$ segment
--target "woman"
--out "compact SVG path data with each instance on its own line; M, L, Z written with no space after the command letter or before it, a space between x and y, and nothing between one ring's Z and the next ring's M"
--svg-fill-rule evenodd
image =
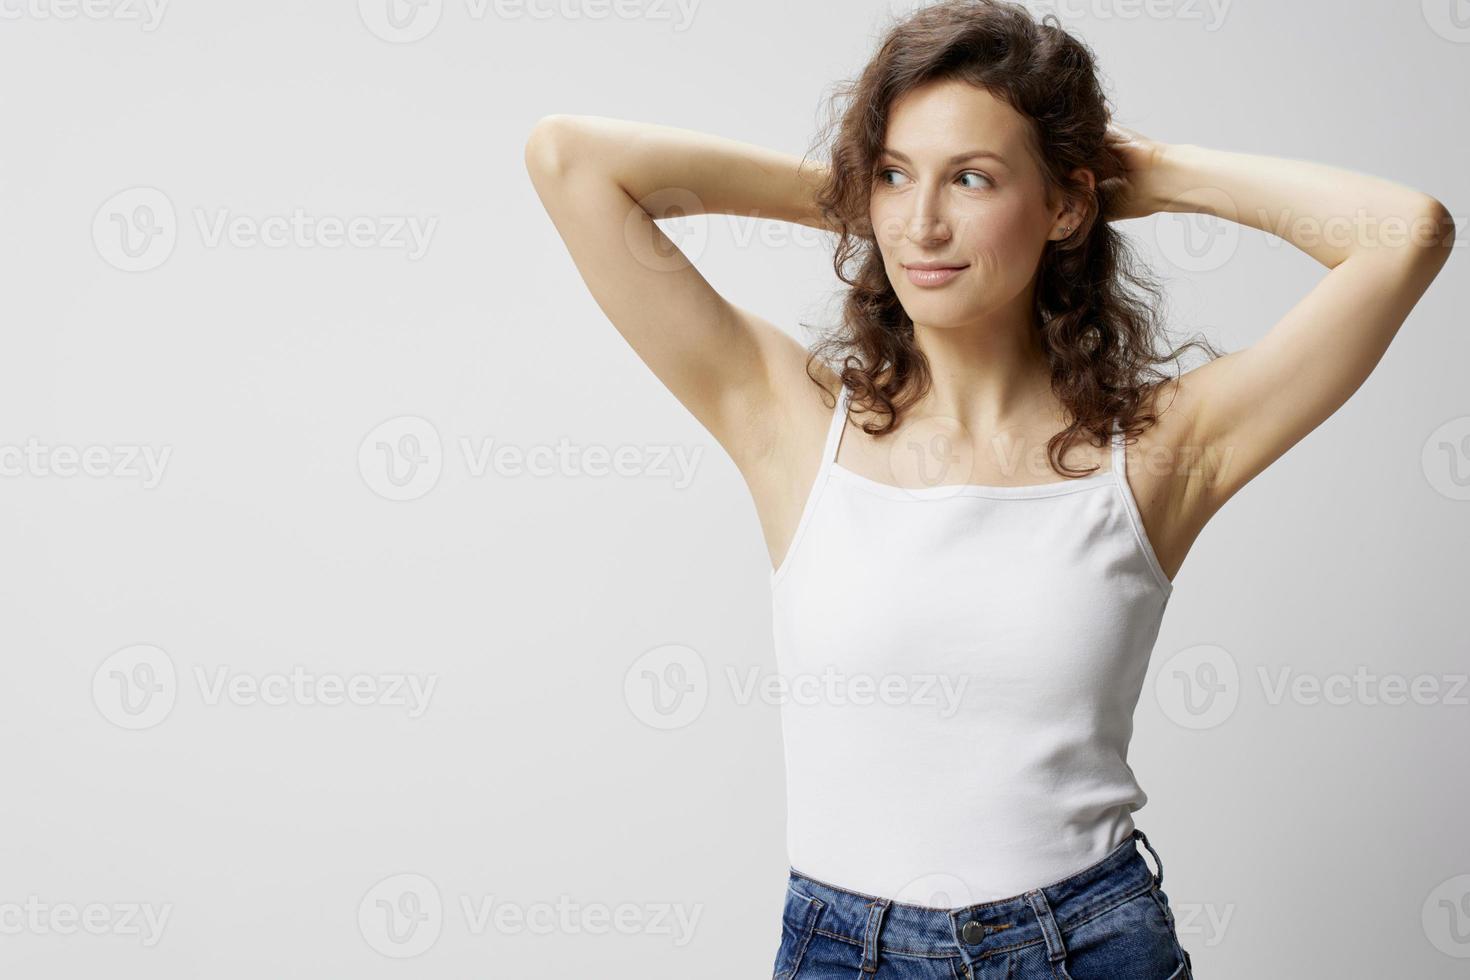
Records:
M1438 200L1391 182L1316 164L1159 142L1113 125L1090 50L1051 21L999 0L952 0L923 8L897 23L843 97L825 166L699 132L593 117L550 115L535 126L525 156L535 187L598 304L642 359L733 457L753 496L771 559L776 653L783 677L838 679L815 703L784 703L790 866L776 978L1160 978L1192 976L1162 884L1162 864L1130 817L1146 800L1126 761L1132 714L1173 581L1201 527L1239 489L1334 412L1361 385L1447 257L1454 227ZM1172 375L1157 371L1185 350L1157 351L1157 287L1136 272L1114 221L1162 212L1204 212L1282 236L1331 271L1259 341L1240 350ZM654 218L701 212L767 217L838 234L834 266L848 288L842 326L813 351L713 290L655 225ZM1352 216L1361 235L1330 235L1335 222ZM939 711L918 689L954 695Z

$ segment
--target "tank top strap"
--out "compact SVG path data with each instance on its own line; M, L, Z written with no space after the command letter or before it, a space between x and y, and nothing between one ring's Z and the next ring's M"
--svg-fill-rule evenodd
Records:
M829 425L820 468L824 471L836 461L841 439L846 427L850 397L850 390L844 385L840 385L832 418Z
M1126 481L1126 449L1124 439L1124 433L1118 417L1114 415L1111 425L1112 430L1111 447L1111 465L1114 475Z

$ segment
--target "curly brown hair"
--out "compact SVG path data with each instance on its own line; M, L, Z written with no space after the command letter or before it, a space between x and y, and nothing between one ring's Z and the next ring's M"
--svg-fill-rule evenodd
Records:
M959 80L988 91L1023 116L1050 195L1066 194L1086 203L1083 222L1065 240L1048 242L1040 259L1035 290L1034 323L1051 368L1051 385L1073 422L1047 442L1051 467L1066 478L1091 471L1066 469L1059 463L1072 443L1089 432L1095 445L1105 445L1114 416L1132 437L1156 422L1149 391L1170 378L1155 366L1175 361L1190 347L1201 347L1211 359L1222 354L1201 337L1165 354L1156 349L1163 291L1106 218L1125 166L1105 141L1111 114L1091 50L1048 13L1038 21L1024 6L1004 0L941 0L905 16L887 30L876 54L856 78L839 83L829 102L830 120L817 137L817 147L826 146L831 166L815 198L826 222L839 235L832 264L838 277L847 287L840 325L810 349L807 376L826 389L812 372L813 361L824 358L852 392L852 402L888 420L863 426L870 435L882 435L897 426L901 414L928 390L931 377L926 358L916 342L914 326L890 283L869 219L870 198L892 106L903 94L934 81ZM1091 169L1096 187L1068 178L1075 168Z

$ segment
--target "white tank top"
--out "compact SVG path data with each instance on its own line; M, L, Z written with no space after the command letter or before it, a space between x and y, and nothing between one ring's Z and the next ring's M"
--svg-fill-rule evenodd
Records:
M1129 837L1133 813L1148 800L1126 760L1133 713L1172 586L1151 548L1126 476L1124 437L1114 419L1110 468L1085 477L1027 486L946 485L913 489L873 481L836 463L851 395L844 385L838 398L820 466L786 555L771 577L775 655L785 694L781 709L787 782L787 844L792 868L835 886L918 905L947 908L1011 897L1085 869Z

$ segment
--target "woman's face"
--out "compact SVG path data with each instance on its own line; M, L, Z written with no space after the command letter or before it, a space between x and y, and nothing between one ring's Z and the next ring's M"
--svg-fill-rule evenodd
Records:
M1048 208L1043 174L1027 148L1026 119L987 91L957 80L936 81L907 93L893 104L870 198L870 217L886 271L901 304L915 323L936 328L967 326L1018 299L1031 282L1047 239L1062 237L1061 229L1072 223L1063 213L1060 199ZM956 271L925 272L914 264L957 267Z

